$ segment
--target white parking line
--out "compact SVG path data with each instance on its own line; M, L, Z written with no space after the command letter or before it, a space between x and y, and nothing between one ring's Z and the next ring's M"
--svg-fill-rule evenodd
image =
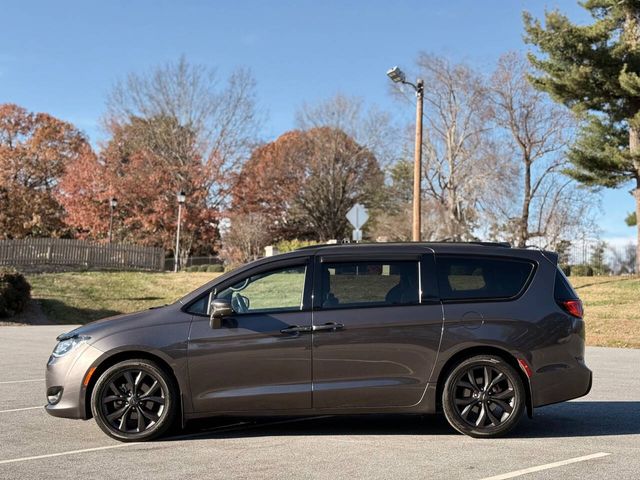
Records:
M0 410L0 413L5 413L23 411L40 409L44 409L44 406L35 406L33 407L28 407L12 409L4 410Z
M191 434L182 435L166 438L167 441L174 440L180 440L199 437L218 432L230 431L230 432L283 424L292 423L330 417L328 414L327 416L309 417L272 422L260 424L250 424L250 422L239 422L234 424L226 425ZM0 460L0 465L54 457L106 450L109 449L122 448L142 444L142 442L133 442L114 445L76 450L27 457L23 457L5 460ZM242 428L237 428L248 424L249 425ZM30 407L33 408L43 408L41 407ZM153 444L148 445L153 446Z
M559 467L575 463L599 458L611 455L611 453L600 452L593 454L551 463L528 468L490 477L484 478L480 480L504 480L535 472Z
M115 445L105 446L79 450L68 451L50 454L41 455L28 457L24 457L6 460L0 460L0 464L6 464L20 462L24 461L41 459L81 453L105 450L110 449L120 448L137 445L141 442L135 443L126 443Z
M30 380L24 380L4 381L0 381L0 384L9 384L18 383L37 382L41 382L45 380L46 379L32 379Z

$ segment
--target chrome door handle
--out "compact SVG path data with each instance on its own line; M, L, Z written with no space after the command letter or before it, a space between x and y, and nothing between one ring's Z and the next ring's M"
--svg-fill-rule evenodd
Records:
M330 322L328 323L323 324L325 325L314 325L312 328L313 331L335 331L340 330L344 328L344 325L340 323Z
M288 327L287 327L280 330L281 333L286 334L297 334L307 332L311 332L313 327L309 326L303 326L293 325Z

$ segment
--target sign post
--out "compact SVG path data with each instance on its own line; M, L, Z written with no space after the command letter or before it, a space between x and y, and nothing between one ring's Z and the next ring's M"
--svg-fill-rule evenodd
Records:
M358 242L362 241L362 232L361 228L367 221L369 217L367 208L357 202L347 213L346 216L349 222L354 228L352 235L353 242Z

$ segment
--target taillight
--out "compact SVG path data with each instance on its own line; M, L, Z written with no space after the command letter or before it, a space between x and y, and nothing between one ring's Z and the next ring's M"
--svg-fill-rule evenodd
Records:
M573 299L571 300L561 300L559 303L562 308L568 313L573 316L582 319L584 314L583 307L581 300L577 299Z

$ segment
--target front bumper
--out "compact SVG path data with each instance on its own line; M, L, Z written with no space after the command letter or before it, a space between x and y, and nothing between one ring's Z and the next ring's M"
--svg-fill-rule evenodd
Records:
M47 404L44 409L50 414L57 417L80 419L88 418L85 405L86 389L83 382L91 367L96 364L103 352L88 344L81 344L76 350L65 356L58 358L51 356L47 364L46 373L46 387L45 394L51 387L62 387L63 391L59 400L54 404Z

